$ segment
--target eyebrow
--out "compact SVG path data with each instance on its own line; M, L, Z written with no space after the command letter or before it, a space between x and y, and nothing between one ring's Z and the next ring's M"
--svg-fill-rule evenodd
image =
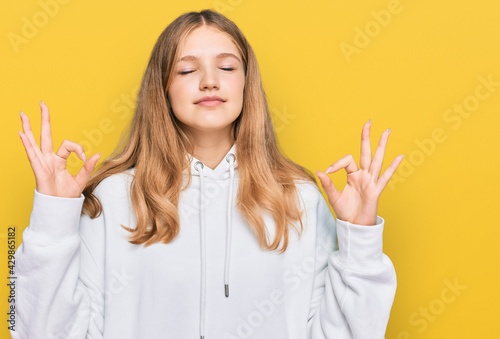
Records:
M236 59L241 63L241 60L235 54L227 52L224 52L219 54L215 57L218 59L220 59L228 57L232 57ZM185 61L195 61L199 59L198 57L191 55L187 55L180 58L178 62Z

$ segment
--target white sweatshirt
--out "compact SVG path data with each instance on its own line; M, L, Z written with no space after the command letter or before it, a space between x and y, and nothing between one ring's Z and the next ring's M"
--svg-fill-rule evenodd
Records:
M204 166L202 176L197 170L198 159L190 157L193 180L189 188L181 193L179 207L180 233L170 244L156 243L148 247L128 243L128 233L120 224L134 228L136 221L130 200L129 188L134 169L105 178L94 190L103 206L103 213L95 219L81 213L84 196L77 198L63 198L45 195L35 191L29 226L23 231L23 240L15 254L16 265L12 276L16 276L15 330L11 330L12 338L47 339L71 338L142 339L168 338L181 339L197 338L214 339L254 338L265 339L305 339L384 338L396 289L396 275L392 262L382 251L384 219L378 216L376 226L357 225L334 218L318 187L305 181L297 182L304 214L304 230L300 240L292 229L288 247L284 254L262 250L248 225L235 207L238 179L235 144L215 169ZM269 213L264 214L270 240L274 238L274 221Z

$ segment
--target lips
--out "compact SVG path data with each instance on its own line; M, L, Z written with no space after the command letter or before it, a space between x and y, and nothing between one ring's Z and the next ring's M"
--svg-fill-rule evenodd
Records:
M223 102L227 101L217 96L205 96L194 103L197 104L206 101L219 101Z

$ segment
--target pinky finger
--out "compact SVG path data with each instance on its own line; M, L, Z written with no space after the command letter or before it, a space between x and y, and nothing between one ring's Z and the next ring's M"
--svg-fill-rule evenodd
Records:
M19 131L18 133L20 137L26 152L28 159L29 160L34 173L35 174L39 173L42 169L39 158L38 157L28 137L23 133Z
M405 155L400 155L395 158L390 165L384 172L377 182L378 190L381 193L388 183L390 179L403 159Z

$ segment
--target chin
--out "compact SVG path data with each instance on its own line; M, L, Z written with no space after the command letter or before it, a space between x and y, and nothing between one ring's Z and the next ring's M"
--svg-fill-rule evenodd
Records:
M193 127L196 125L196 128L202 129L211 128L209 129L217 128L219 129L224 128L233 123L237 119L237 115L233 117L235 118L230 120L228 116L221 112L214 114L206 113L204 114L199 114L192 123Z
M193 126L194 129L205 132L214 132L222 130L231 127L231 124L220 124L212 123L208 123L206 124Z

